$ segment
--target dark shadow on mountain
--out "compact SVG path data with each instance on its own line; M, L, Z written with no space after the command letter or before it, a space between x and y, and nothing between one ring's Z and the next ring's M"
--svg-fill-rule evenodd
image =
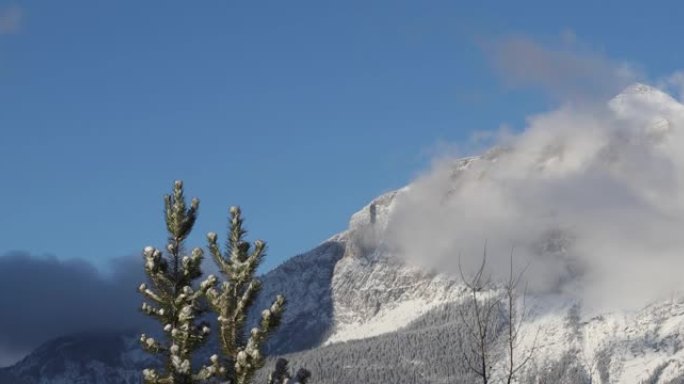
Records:
M270 306L272 301L277 294L283 294L288 302L283 323L276 331L267 344L264 352L269 355L276 355L300 351L319 346L328 336L331 332L333 315L333 303L331 287L333 275L336 263L342 258L345 248L345 243L338 241L328 241L308 252L297 256L287 261L262 277L263 289L250 314L253 320L257 321L259 313Z

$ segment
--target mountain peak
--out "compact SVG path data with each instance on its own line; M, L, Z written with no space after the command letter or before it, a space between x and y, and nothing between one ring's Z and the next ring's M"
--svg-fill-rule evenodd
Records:
M609 101L609 108L619 116L624 117L635 118L640 121L649 116L653 117L654 115L661 119L668 119L672 116L684 116L684 105L665 92L655 87L641 83L634 83L626 88L619 94Z
M660 93L664 93L658 89L654 87L640 82L637 82L630 85L623 90L620 94L639 94Z
M672 105L679 105L681 108L681 104L670 95L660 89L646 84L637 82L627 87L613 99L612 103L616 101L623 101L638 102L652 104L661 104L669 106Z

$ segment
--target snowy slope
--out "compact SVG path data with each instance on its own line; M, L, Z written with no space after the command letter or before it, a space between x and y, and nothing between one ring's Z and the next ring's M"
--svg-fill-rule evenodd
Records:
M527 336L521 347L521 351L535 347L534 360L543 367L546 362L560 359L564 354L572 354L596 382L635 384L640 383L669 383L684 376L684 296L653 304L635 312L612 312L588 317L582 313L581 304L559 296L535 297L527 304L533 307L532 315L524 324L522 334Z

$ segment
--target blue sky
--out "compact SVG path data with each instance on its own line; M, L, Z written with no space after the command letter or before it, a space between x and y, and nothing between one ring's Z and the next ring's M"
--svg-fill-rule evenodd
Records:
M445 146L468 152L474 132L496 130L503 124L521 130L527 115L545 110L559 101L553 85L537 73L527 74L525 65L510 68L511 56L502 53L513 38L535 45L550 55L563 51L598 71L628 63L643 80L663 79L684 67L681 45L683 4L673 1L644 6L641 2L549 2L371 1L257 1L245 2L114 1L0 2L0 254L15 250L89 260L105 268L108 258L137 253L145 244L163 245L162 198L176 178L185 180L188 194L202 199L200 218L190 245L204 245L203 233L225 231L228 205L242 205L252 237L265 239L271 247L265 270L345 229L350 215L378 194L405 185L430 164L431 158Z

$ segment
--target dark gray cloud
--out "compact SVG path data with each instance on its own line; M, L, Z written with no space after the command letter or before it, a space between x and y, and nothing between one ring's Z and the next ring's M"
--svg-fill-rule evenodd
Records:
M600 98L612 96L628 85L642 78L633 64L608 58L602 53L585 48L572 32L566 31L562 37L562 43L548 46L523 35L510 35L483 43L483 47L494 68L503 79L507 85L517 87L536 87L563 101L570 99L581 100L588 98Z
M141 329L148 320L137 309L141 300L136 288L144 279L142 263L136 255L111 259L111 273L105 276L89 263L81 260L60 260L53 256L38 257L25 252L12 252L0 256L0 306L2 313L0 317L0 366L7 365L50 338L74 332L103 329L121 330Z

